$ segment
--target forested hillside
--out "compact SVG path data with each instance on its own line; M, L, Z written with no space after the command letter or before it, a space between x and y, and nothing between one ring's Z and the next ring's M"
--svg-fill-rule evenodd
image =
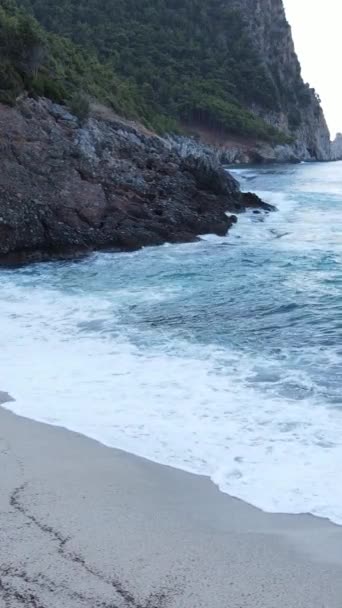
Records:
M42 95L57 101L70 101L83 94L88 94L109 104L118 112L136 118L144 118L148 121L149 109L144 104L133 85L115 76L112 67L98 61L96 54L77 47L68 39L46 32L33 17L18 9L13 0L1 0L0 7L0 101L11 103L24 91L37 96Z
M168 125L170 118L187 122L197 120L232 133L256 136L264 139L287 140L282 134L249 111L249 106L253 103L270 110L278 108L283 92L277 89L254 48L240 14L238 10L230 8L225 0L186 0L88 0L81 3L77 0L61 0L52 3L45 0L18 0L25 11L31 12L48 31L70 39L92 56L96 54L102 64L124 81L136 100L132 104L135 109L139 98L141 107L137 110L140 116L151 124L161 128Z
M90 97L102 101L124 116L138 120L160 132L205 127L223 136L232 134L275 143L293 143L298 157L325 158L329 155L329 135L316 93L303 82L282 0L82 0L59 0L53 3L46 0L0 0L0 71L0 99L13 101L23 89L32 94L47 96L58 101Z

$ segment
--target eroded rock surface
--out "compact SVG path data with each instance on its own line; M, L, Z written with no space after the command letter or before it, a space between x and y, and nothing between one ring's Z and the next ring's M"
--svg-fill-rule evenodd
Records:
M194 240L199 234L210 233L224 235L237 218L233 214L244 209L244 195L240 193L237 182L223 168L214 155L193 152L184 154L170 143L142 129L114 118L107 119L91 117L83 125L64 108L44 99L25 99L15 109L0 104L0 254L2 262L42 259L100 248L131 249L168 242L184 242Z

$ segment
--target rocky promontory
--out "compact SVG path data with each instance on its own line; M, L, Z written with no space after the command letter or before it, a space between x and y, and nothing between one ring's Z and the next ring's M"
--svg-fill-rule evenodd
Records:
M184 150L137 125L123 121L110 113L96 112L83 123L64 107L47 100L25 98L15 108L0 104L0 261L5 263L47 259L105 248L125 250L171 242L185 242L195 240L198 235L209 233L224 235L236 220L235 214L250 206L270 208L256 197L241 193L235 179L225 171L214 154Z
M332 160L342 160L342 133L338 133L335 138L332 142L331 146L331 150Z

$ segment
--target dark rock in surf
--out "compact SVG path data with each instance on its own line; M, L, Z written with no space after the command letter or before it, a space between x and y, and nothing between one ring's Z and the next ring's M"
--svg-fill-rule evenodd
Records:
M125 250L171 242L185 242L195 240L199 234L210 233L224 235L237 218L228 214L250 207L265 208L265 204L252 194L241 194L235 179L224 170L214 154L182 153L170 143L140 127L112 116L104 118L93 116L81 126L66 109L47 100L26 99L16 108L0 105L0 261L5 262L18 262L76 255L103 248Z
M241 194L242 205L244 209L250 209L259 210L261 209L268 212L276 210L276 207L272 205L261 200L256 194L249 192Z

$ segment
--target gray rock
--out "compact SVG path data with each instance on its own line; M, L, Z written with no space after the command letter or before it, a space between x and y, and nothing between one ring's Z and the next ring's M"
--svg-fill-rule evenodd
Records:
M338 133L336 136L335 140L332 142L331 147L331 156L332 160L342 160L342 134Z

